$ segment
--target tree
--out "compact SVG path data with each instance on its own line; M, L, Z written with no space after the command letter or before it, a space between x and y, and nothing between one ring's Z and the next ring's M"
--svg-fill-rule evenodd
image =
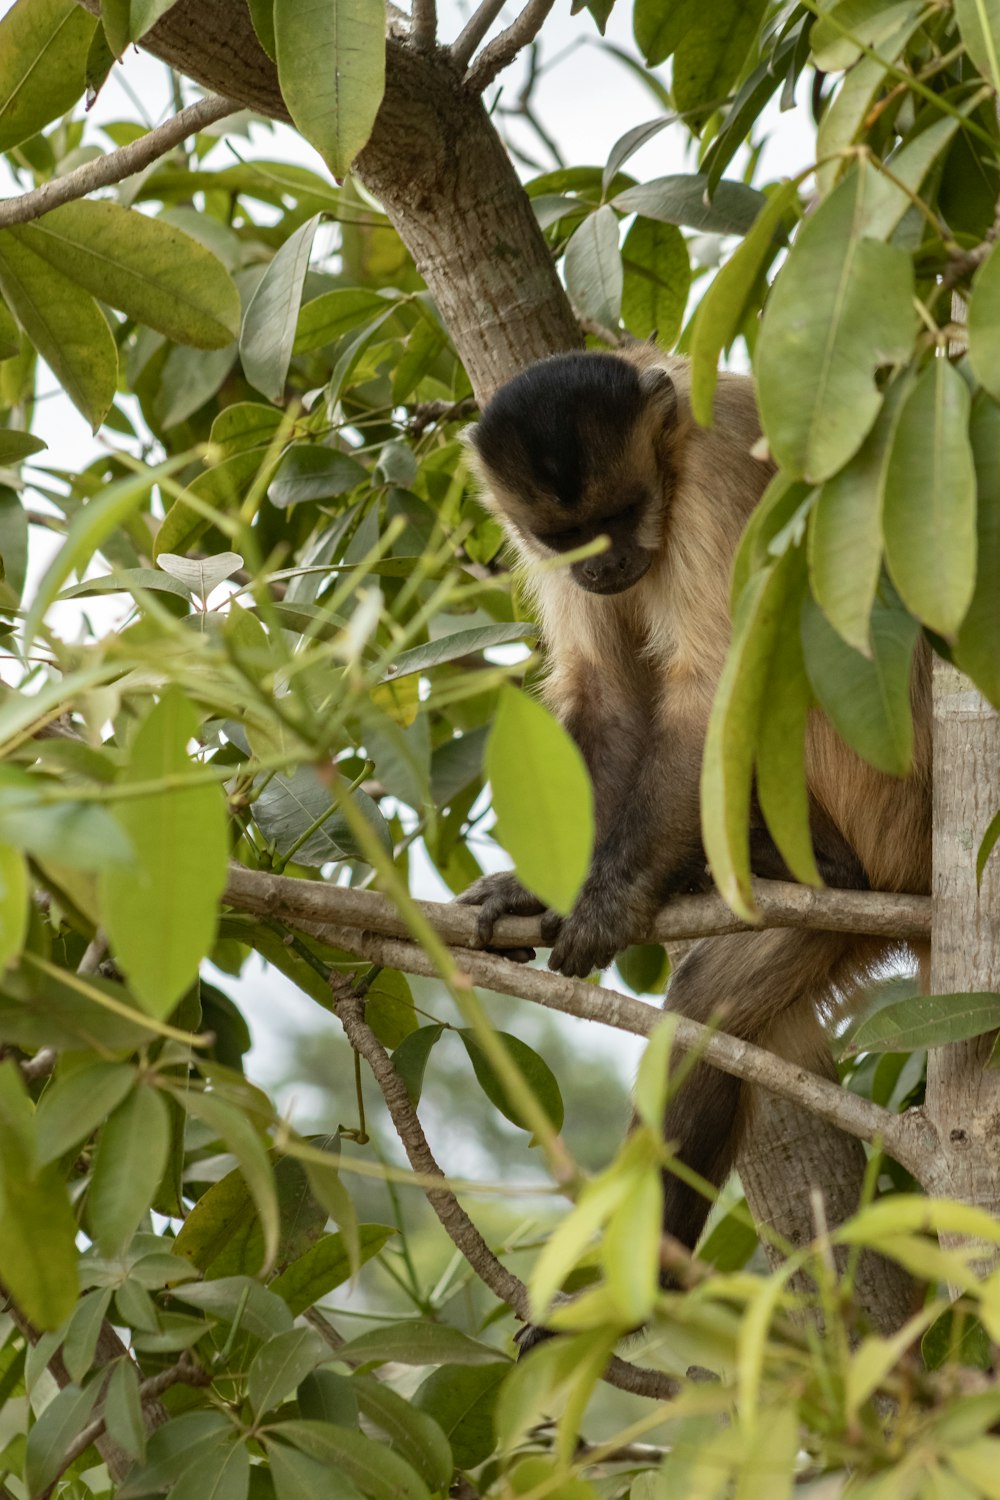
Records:
M7 1493L293 1497L345 1493L567 1496L808 1492L881 1496L995 1495L997 1171L992 1037L1000 1021L1000 878L997 874L1000 660L998 23L988 6L635 2L634 30L647 65L671 61L670 108L595 165L519 182L482 95L545 23L549 0L534 0L492 41L493 0L444 46L431 0L416 0L409 26L361 2L17 0L0 22L0 145L22 191L0 204L0 599L16 680L0 702L0 1141L0 1268L12 1322L0 1355ZM739 809L763 770L770 828L803 887L751 883L745 818L715 828L708 850L722 897L679 898L616 967L631 995L475 952L471 913L410 896L408 858L418 840L452 891L474 879L487 779L505 848L547 899L570 906L590 852L578 832L588 792L570 741L530 695L534 657L501 667L483 653L537 639L462 463L459 422L528 360L627 332L690 354L696 418L709 422L718 359L740 343L752 353L767 443L780 468L740 545L732 658L706 757L706 797ZM898 975L874 988L869 1015L840 1042L842 1088L691 1023L660 1023L665 942L763 920L927 939L933 920L932 998L902 994ZM911 758L910 663L920 638L936 653L935 898L811 891L801 793L804 726L815 708L882 770L904 775ZM696 1262L662 1239L657 1188L663 1103L691 1051L759 1086L757 1145L739 1170L771 1267L741 1201L724 1199ZM337 1134L303 1137L243 1072L247 1027L225 987L255 951L339 1019L356 1058L336 1083ZM563 1138L561 1082L537 1050L493 1020L475 985L650 1038L636 1083L637 1126L601 1171L584 1173ZM552 1217L525 1280L514 1208L482 1206L444 1173L416 1111L445 1047L510 1126L507 1192L534 1155L572 1206ZM154 130L122 121L102 153L75 108L134 40L210 92ZM295 122L334 176L278 161L219 165L211 129L240 109ZM812 82L816 169L789 183L755 180L763 110ZM56 473L33 431L39 357L107 444L98 460ZM324 1299L365 1266L391 1277L411 1312L345 1341ZM690 132L697 171L639 184L626 171L638 144L667 124ZM690 313L687 229L722 235L728 254ZM566 1332L514 1367L503 1314L509 1308ZM56 533L57 552L26 591L29 526ZM391 1184L389 1224L363 1220L369 1177ZM87 628L89 601L110 594L123 605L115 629ZM637 1359L614 1356L619 1337L643 1323L649 1330ZM402 1205L421 1191L451 1243ZM533 947L538 927L511 919L502 940ZM664 1256L687 1290L656 1291ZM526 783L529 760L552 766L552 786Z

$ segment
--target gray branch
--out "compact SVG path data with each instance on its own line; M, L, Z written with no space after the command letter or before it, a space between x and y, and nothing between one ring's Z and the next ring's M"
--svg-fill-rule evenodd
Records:
M84 197L95 190L124 180L143 170L183 141L208 125L242 108L235 100L213 95L200 100L130 144L107 154L16 198L0 200L0 229L34 220L61 204Z
M457 38L448 49L457 68L464 69L468 66L473 54L502 10L506 0L482 0Z
M414 44L419 50L428 51L435 46L437 35L437 23L436 0L413 0L412 11L411 37Z
M554 0L528 0L528 3L513 23L489 44L470 67L465 79L466 86L470 92L481 93L493 80L499 72L509 64L520 51L534 40L552 7Z

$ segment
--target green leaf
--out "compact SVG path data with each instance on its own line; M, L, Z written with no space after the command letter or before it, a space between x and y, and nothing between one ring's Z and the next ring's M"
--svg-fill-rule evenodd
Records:
M685 36L697 27L704 8L697 0L679 0L668 6L660 0L636 0L633 13L633 25L635 41L649 66L656 67L670 56Z
M21 348L21 333L5 303L0 296L0 361L12 360L18 355Z
M271 1478L273 1479L277 1500L331 1500L331 1469L329 1465L270 1438L264 1438ZM353 1500L360 1492L338 1471L336 1475L336 1500Z
M301 766L290 776L274 775L264 786L252 807L254 820L266 839L273 843L278 853L284 855L308 828L334 805L335 798L328 783L310 766ZM328 862L364 857L342 811L333 811L294 853L295 862L307 866L320 866ZM387 824L377 805L366 793L357 788L351 795L352 801L368 820L388 855L392 852L392 841Z
M401 652L383 674L383 681L394 680L414 673L423 672L442 664L502 645L538 639L539 626L531 622L513 622L511 623L477 627L438 637L423 645Z
M167 222L107 201L81 200L52 209L35 223L9 231L39 256L87 292L177 342L201 349L222 349L238 335L240 307L236 286L219 259L193 238Z
M8 765L0 767L0 840L40 858L81 869L104 868L123 865L128 861L132 848L113 818L101 807L91 802L46 801L46 794L52 792L52 782Z
M990 1340L981 1322L968 1311L948 1309L936 1319L923 1336L920 1347L925 1366L934 1371L952 1363L988 1371L993 1367Z
M782 225L792 205L798 202L795 183L787 183L771 196L755 220L743 243L718 272L697 307L691 335L691 402L696 419L704 426L712 425L714 396L718 375L718 363L723 349L733 341L745 320L751 298L764 270L779 248Z
M968 310L969 360L976 378L995 399L1000 400L1000 288L1000 246L994 244L976 273Z
M460 1469L473 1469L489 1457L496 1447L494 1412L501 1383L512 1368L508 1361L475 1367L444 1365L432 1373L419 1388L412 1399L414 1407L434 1418L450 1443L455 1464Z
M171 1500L246 1500L249 1485L250 1469L248 1450L244 1442L235 1437L211 1451L197 1468L190 1466L170 1491Z
M818 16L811 33L812 53L817 65L826 72L833 72L850 68L863 54L861 44L878 52L906 18L922 10L919 0L839 0Z
M42 1413L28 1435L24 1467L24 1477L31 1496L42 1495L56 1479L63 1467L65 1458L72 1443L89 1421L100 1392L100 1381L93 1381L84 1391L72 1383L59 1391Z
M97 1061L65 1073L58 1071L46 1088L39 1103L36 1116L37 1158L42 1165L52 1162L81 1145L119 1106L136 1085L136 1070L127 1063Z
M421 1026L408 1034L392 1052L392 1060L395 1071L404 1084L411 1104L415 1106L419 1103L426 1066L431 1051L444 1032L443 1024Z
M146 1454L146 1439L136 1364L127 1356L116 1361L106 1388L104 1413L109 1437L137 1463L143 1464Z
M995 0L955 0L955 13L962 39L968 56L984 78L988 80L995 89L1000 89L1000 4Z
M84 91L84 61L96 23L74 0L16 0L0 21L0 152L5 152L38 133L44 126L70 109Z
M882 540L881 513L890 450L908 383L904 378L891 384L873 428L855 456L821 488L809 522L808 545L809 576L812 593L832 625L848 644L865 655L870 656L869 621L881 570Z
M445 1491L450 1483L454 1466L449 1442L435 1419L373 1377L358 1376L352 1381L360 1413L383 1433L391 1449L417 1472L431 1491Z
M292 1318L283 1302L255 1280L245 1276L233 1276L199 1283L183 1284L172 1288L171 1293L175 1298L227 1323L238 1326L240 1332L249 1334L253 1340L264 1341L289 1331L293 1327Z
M883 528L887 566L902 599L914 615L940 634L950 636L958 629L972 599L976 576L976 476L969 436L970 396L966 381L945 358L934 359L925 367L905 399L895 427L885 480Z
M274 0L248 0L252 24L261 46L268 56L273 61L276 55L276 48L274 28Z
M167 1105L157 1089L141 1084L131 1092L109 1117L99 1137L87 1200L87 1211L92 1234L102 1254L111 1258L124 1251L152 1201L166 1166L169 1147L170 1129Z
M358 1251L354 1264L343 1234L326 1234L270 1283L270 1289L284 1300L293 1316L298 1316L356 1273L360 1265L377 1255L386 1243L398 1231L388 1226L373 1224L360 1224L357 1231Z
M996 587L1000 572L1000 407L982 391L973 400L969 432L977 480L977 577L972 601L959 629L955 652L956 662L976 683L996 707L1000 707L1000 590Z
M47 445L44 441L33 434L16 429L0 429L0 466L10 465L19 462L24 458L45 449Z
M912 657L919 631L917 623L904 610L876 602L871 617L871 659L865 657L844 642L809 596L804 600L801 625L806 669L819 702L840 735L877 769L898 776L908 775L912 763L913 731L909 689Z
M564 1117L564 1107L557 1080L545 1061L531 1048L517 1037L497 1030L496 1036L503 1044L520 1073L556 1131L561 1129ZM511 1099L472 1032L463 1028L459 1033L469 1055L478 1083L493 1104L508 1120L524 1129L529 1129L515 1101Z
M254 292L246 311L240 336L240 354L247 381L273 401L281 402L292 353L303 287L314 238L321 216L317 214L300 226L278 250ZM299 8L298 0L282 8L282 13Z
M878 415L882 399L872 379L878 366L908 357L916 318L913 303L913 276L910 258L901 250L862 237L869 174L859 169L841 184L803 224L772 291L763 319L755 360L762 420L774 456L788 473L817 483L834 475L857 451Z
M337 180L346 177L354 160L370 136L383 94L385 83L386 27L381 0L335 0L318 4L313 0L285 0L274 8L276 55L281 92L296 126L323 157Z
M761 192L742 183L726 180L720 181L709 201L707 195L708 181L703 173L665 176L625 190L613 199L613 206L623 214L636 213L649 219L712 233L743 235L748 232L767 201Z
M254 1357L248 1373L247 1394L252 1411L257 1419L280 1405L295 1391L306 1376L329 1356L329 1351L316 1332L307 1328L295 1328L274 1338L261 1346Z
M851 147L869 131L871 110L885 87L888 67L901 53L923 17L915 7L904 16L903 24L881 43L877 51L863 55L850 70L821 117L816 143L818 184L823 195L830 192L837 178L854 156Z
M27 866L23 854L7 843L0 843L0 971L20 954L27 931L29 911L30 889Z
M351 456L317 444L300 443L291 445L285 452L269 486L268 499L280 510L297 503L331 499L347 493L369 478L367 469Z
M409 1465L384 1445L345 1428L322 1422L295 1420L281 1423L280 1436L303 1452L327 1465L329 1472L341 1475L371 1500L430 1500L430 1493L423 1481Z
M690 112L717 102L726 95L752 55L761 18L767 7L767 0L713 0L713 4L700 6L696 24L682 36L675 50L672 79L672 92L677 111Z
M610 205L603 205L594 213L587 216L573 234L566 247L564 265L567 290L575 308L604 327L614 329L619 326L623 285L623 270L619 242L618 219Z
M565 915L570 911L588 870L593 840L593 792L582 757L571 737L540 703L506 684L500 691L498 708L486 750L486 768L492 787L501 841L514 861L519 878L549 906Z
M675 342L682 326L691 276L686 242L676 226L659 224L649 219L637 218L626 237L621 254L624 271L624 283L621 302L622 320L631 333L640 338L656 335L658 342L667 347Z
M0 1279L24 1315L38 1328L52 1329L61 1325L74 1310L79 1290L76 1243L77 1224L61 1174L53 1167L35 1165L33 1108L15 1065L8 1061L0 1064Z
M450 1326L412 1321L403 1322L374 1329L351 1340L338 1353L360 1361L394 1362L410 1365L439 1365L446 1364L472 1366L496 1363L497 1350L470 1338Z
M134 1470L118 1488L116 1500L130 1500L162 1491L173 1485L189 1470L200 1471L213 1453L222 1448L232 1431L232 1425L228 1417L220 1412L202 1410L184 1413L156 1429L149 1438L146 1464L138 1471ZM99 1392L99 1383L95 1382L90 1389Z
M128 765L119 784L124 787L152 784L152 790L116 802L116 817L132 843L136 858L129 866L103 873L100 886L101 914L111 945L143 1010L159 1018L167 1017L197 976L199 964L214 943L218 901L225 887L229 852L225 803L220 786L195 779L198 771L189 758L187 747L198 731L198 716L179 688L169 688L148 715L134 738Z
M178 1098L189 1114L216 1132L219 1138L235 1155L255 1204L263 1232L264 1270L272 1267L278 1251L281 1225L274 1173L264 1145L255 1129L234 1104L214 1093L190 1089L178 1093Z
M764 697L778 630L784 618L790 578L789 553L770 569L751 576L735 609L731 644L713 704L706 740L701 781L701 801L704 847L717 885L726 902L743 917L752 921L755 913L750 886L749 826L754 756L765 706Z
M629 945L615 960L615 966L624 983L637 994L663 994L670 971L670 961L663 946L655 943Z
M982 876L987 862L1000 836L1000 810L992 818L984 834L979 846L976 863L977 889L981 887Z
M973 992L938 996L917 995L878 1010L855 1030L845 1051L846 1057L868 1052L908 1052L977 1037L1000 1027L1000 994Z
M118 375L117 349L108 323L93 298L81 294L77 286L27 247L11 230L0 232L0 290L34 347L49 365L65 391L96 432L103 421L114 399Z
M106 1287L94 1290L84 1295L77 1304L69 1323L63 1343L63 1358L70 1378L79 1385L92 1366L100 1332L113 1295L113 1288Z
M322 294L302 306L298 317L293 352L298 354L332 344L346 333L369 321L377 314L384 312L398 294L386 294L360 287L341 287Z
M878 174L871 183L866 202L864 232L872 238L888 239L912 205L912 195L917 194L935 161L956 134L961 121L945 115L906 143L886 163L886 171Z
M650 1315L657 1294L664 1207L661 1175L650 1150L650 1159L630 1174L628 1189L610 1216L602 1238L600 1255L605 1274L605 1283L616 1312L628 1326L644 1322Z
M179 454L153 469L147 469L113 482L72 517L65 540L39 584L24 624L25 639L30 642L37 634L46 611L71 573L83 572L105 540L125 522L147 497L154 484L166 478L189 461L189 454Z

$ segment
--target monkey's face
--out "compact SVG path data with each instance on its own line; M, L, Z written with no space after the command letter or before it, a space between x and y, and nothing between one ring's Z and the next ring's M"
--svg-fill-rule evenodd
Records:
M542 560L579 549L605 537L606 549L571 565L570 573L577 585L589 592L611 596L633 587L647 572L661 547L665 500L664 434L673 422L676 399L671 378L664 370L638 371L633 364L611 355L566 355L535 364L497 392L468 436L487 488L487 502L500 515L524 553Z

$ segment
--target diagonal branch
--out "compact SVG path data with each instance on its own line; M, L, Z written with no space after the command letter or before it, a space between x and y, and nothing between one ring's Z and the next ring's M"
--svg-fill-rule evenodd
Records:
M520 51L534 40L552 7L554 0L528 0L528 3L513 23L487 46L470 68L464 81L469 92L481 93L493 80L499 72L509 64Z
M431 1151L404 1084L387 1053L365 1021L363 1002L346 980L341 991L334 991L334 1008L352 1046L367 1061L384 1098L393 1125L414 1170L424 1176L440 1178L443 1186L425 1189L427 1199L450 1238L482 1281L523 1320L528 1318L528 1293L523 1282L502 1265L445 1182L444 1176ZM604 1379L620 1389L662 1401L677 1395L677 1383L661 1371L636 1367L614 1356L605 1370Z
M694 1051L711 1066L793 1102L840 1129L867 1142L879 1141L899 1163L919 1177L934 1152L933 1132L918 1135L907 1120L862 1097L750 1043L682 1016L675 1016L675 1044L684 1051ZM647 1037L664 1015L657 1007L603 987L514 963L494 953L452 951L471 984L493 992L515 996L555 1010ZM437 977L437 968L417 944L352 928L290 919L290 923L328 943L383 966L426 977Z
M242 108L235 100L213 95L198 101L128 145L107 154L16 198L0 200L0 229L33 220L59 205L84 197L95 190L124 180L143 170L183 141L208 125Z
M468 65L475 51L502 10L506 0L482 0L457 38L448 49L457 69L464 70Z

